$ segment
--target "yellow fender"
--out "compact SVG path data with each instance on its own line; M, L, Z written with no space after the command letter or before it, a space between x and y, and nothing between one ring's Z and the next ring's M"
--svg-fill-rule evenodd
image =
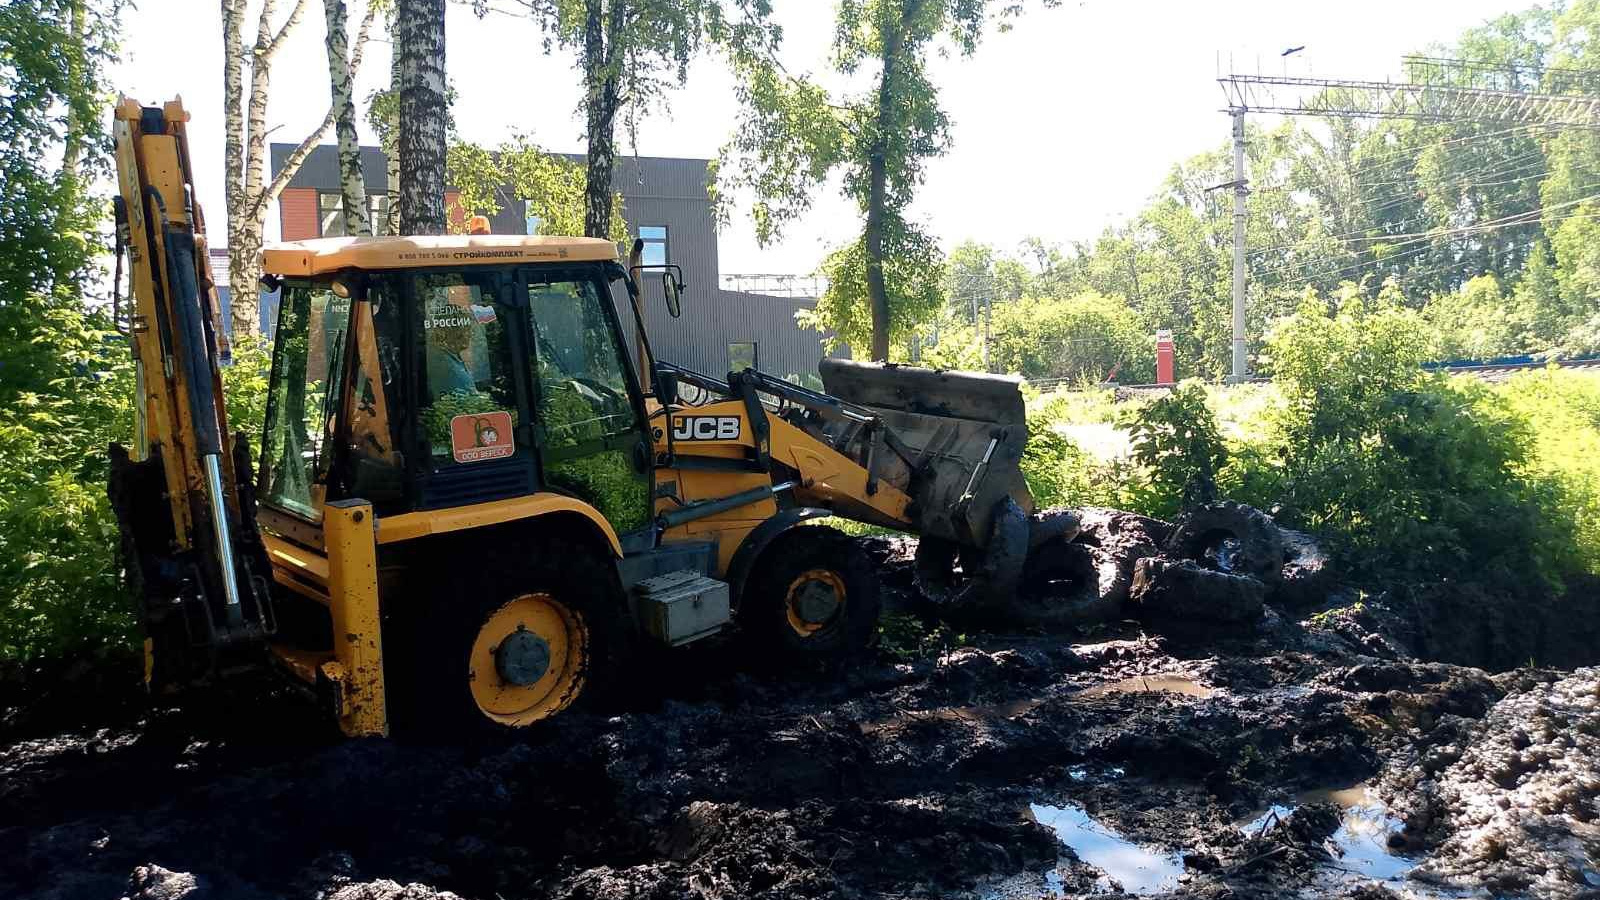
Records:
M605 537L614 555L619 558L623 555L620 541L613 527L594 507L573 497L549 492L541 492L526 496L447 509L423 511L379 518L377 532L377 544L384 544L515 521L562 512L576 513L588 519Z

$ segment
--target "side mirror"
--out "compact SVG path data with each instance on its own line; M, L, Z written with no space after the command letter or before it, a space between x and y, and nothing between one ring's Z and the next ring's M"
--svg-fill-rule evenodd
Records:
M662 283L668 311L673 318L681 317L681 292L682 284L675 279L671 270L663 273Z
M655 388L657 398L663 407L669 408L677 403L679 386L676 373L657 368L655 372Z

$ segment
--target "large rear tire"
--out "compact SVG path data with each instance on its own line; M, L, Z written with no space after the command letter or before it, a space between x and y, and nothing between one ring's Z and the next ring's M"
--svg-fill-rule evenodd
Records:
M779 536L761 553L741 599L737 621L759 654L788 663L836 662L875 645L881 602L880 585L867 555L852 538L825 526L801 525Z
M544 721L593 696L596 680L606 674L622 621L608 561L571 541L545 540L532 557L506 552L478 559L477 570L435 580L426 597L401 614L402 621L385 632L386 684L392 733L424 740L440 734L448 739L464 728L481 733L506 732ZM391 632L398 639L395 646L388 645Z

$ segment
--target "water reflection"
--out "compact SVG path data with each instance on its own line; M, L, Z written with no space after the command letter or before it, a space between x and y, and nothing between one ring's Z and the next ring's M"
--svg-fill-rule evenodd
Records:
M1112 829L1096 821L1081 807L1074 805L1060 807L1030 803L1029 812L1034 819L1054 831L1061 842L1070 847L1081 860L1105 873L1102 883L1109 887L1112 881L1120 884L1124 892L1142 894L1174 890L1184 869L1181 859L1178 855L1144 847L1125 838Z

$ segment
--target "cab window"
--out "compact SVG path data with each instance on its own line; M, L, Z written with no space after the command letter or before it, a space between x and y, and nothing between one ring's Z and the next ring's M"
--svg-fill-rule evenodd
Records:
M347 484L351 495L376 499L396 497L403 489L403 465L396 439L393 397L397 396L395 381L399 369L396 336L399 332L397 309L390 283L375 278L365 301L353 304L350 327L351 387L344 397L344 433L348 441L349 478Z
M276 346L270 379L263 456L262 496L266 503L311 519L318 519L326 491L326 473L332 457L330 440L337 411L337 387L343 367L352 302L334 294L326 283L286 284L277 323Z
M505 323L496 305L493 286L462 274L432 274L416 277L416 306L423 342L423 352L419 420L435 466L446 466L494 457L473 450L482 446L485 435L508 450L512 449L509 433L501 435L495 424L506 421L513 427L518 419L515 385Z
M608 311L610 299L590 280L530 280L527 286L537 389L536 408L542 437L543 465L545 481L592 503L620 534L635 530L649 523L651 499L648 474L639 470L635 461L644 435L631 395L625 359L617 330Z

